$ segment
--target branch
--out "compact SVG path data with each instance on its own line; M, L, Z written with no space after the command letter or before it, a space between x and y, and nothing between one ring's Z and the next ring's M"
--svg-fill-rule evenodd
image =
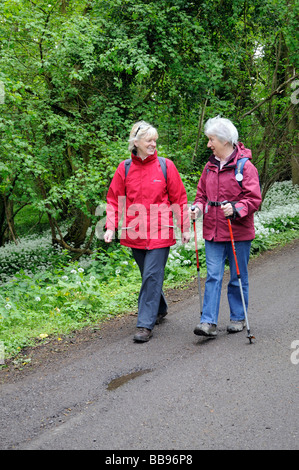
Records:
M86 254L90 255L94 252L92 250L86 249L74 248L65 242L63 238L59 239L57 238L53 238L52 241L53 244L57 244L61 246L62 248L66 249L71 252L77 253L81 255Z
M49 105L52 109L62 113L68 117L74 118L76 117L74 113L66 109L65 109L58 105L54 103L48 103ZM28 85L24 87L25 92L26 92L32 95L36 98L40 100L42 99L41 97L30 89L29 85Z
M90 255L94 252L88 249L94 236L95 231L94 230L91 234L90 239L84 248L75 248L66 243L63 236L61 231L56 221L54 219L54 223L60 237L60 239L56 238L52 238L52 243L54 243L59 244L62 248L66 249L71 252L79 254L78 258L79 257L84 254L86 254Z
M277 95L282 93L283 92L283 88L295 79L299 77L299 74L294 74L293 76L277 87L277 89L272 92L269 96L262 101L256 105L249 111L248 111L241 116L240 119L242 119L246 116L251 114L252 113L257 109L263 105L267 102L271 100L274 95Z

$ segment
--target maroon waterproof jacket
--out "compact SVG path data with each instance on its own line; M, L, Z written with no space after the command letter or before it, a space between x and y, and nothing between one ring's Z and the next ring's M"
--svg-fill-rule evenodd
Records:
M177 169L171 160L166 159L167 173L167 183L164 176L156 153L143 160L133 154L131 156L132 160L128 174L125 177L125 166L123 160L119 165L112 180L107 196L107 212L106 229L116 230L123 214L122 229L120 244L130 247L141 249L150 249L167 247L176 244L174 229L173 214L174 212L177 224L182 233L188 231L190 223L188 215L187 197L185 189Z
M254 223L254 212L258 210L262 200L258 173L256 168L250 161L252 157L251 150L245 148L243 144L239 142L236 147L231 159L220 169L219 161L212 155L205 167L200 178L194 203L197 204L203 213L203 238L210 241L212 240L216 242L230 241L230 236L227 221L221 207L213 204L213 202L220 202L227 201L235 203L235 213L236 217L232 220L232 227L235 241L253 240L255 236ZM240 186L235 177L235 170L238 159L244 157L250 158L245 163L243 170L243 175L242 186Z

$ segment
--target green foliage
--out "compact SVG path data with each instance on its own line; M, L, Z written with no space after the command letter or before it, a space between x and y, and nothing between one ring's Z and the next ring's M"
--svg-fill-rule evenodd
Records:
M104 199L117 163L127 157L126 141L132 123L139 118L150 120L158 127L163 153L175 162L181 173L200 172L207 158L205 138L200 127L200 119L222 114L232 119L238 126L242 140L252 146L254 159L259 168L265 192L278 177L290 175L290 160L294 139L290 124L295 111L290 106L290 88L283 88L281 93L275 91L294 71L297 64L298 41L293 33L296 29L298 5L282 0L187 2L181 0L159 1L80 1L54 2L20 0L16 2L3 1L0 6L1 21L0 26L0 78L5 90L5 99L1 106L0 129L1 142L0 159L0 246L8 239L8 224L25 203L48 215L50 225L57 238L57 222L63 220L68 224L66 239L75 244L85 237L86 228L81 225L82 212L92 226L96 207ZM7 220L6 204L11 208L11 220ZM81 234L75 239L74 225Z

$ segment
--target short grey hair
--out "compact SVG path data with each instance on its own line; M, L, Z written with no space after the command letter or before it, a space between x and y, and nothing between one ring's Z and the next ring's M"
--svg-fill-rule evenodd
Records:
M228 119L219 117L221 116L216 116L216 117L209 119L206 123L204 128L204 132L206 136L216 136L219 140L223 141L227 141L233 145L236 145L238 142L238 132L236 128L232 122Z
M129 142L129 146L128 148L131 153L134 150L135 146L135 141L143 138L146 136L158 139L158 134L157 129L150 124L142 120L137 122L133 125L133 126L130 133Z

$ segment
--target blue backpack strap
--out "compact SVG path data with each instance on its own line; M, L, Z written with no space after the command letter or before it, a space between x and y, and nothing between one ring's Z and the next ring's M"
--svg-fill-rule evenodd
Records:
M239 185L242 187L243 173L244 164L245 164L248 159L248 157L244 157L238 160L237 159L237 164L235 170L235 177Z
M159 162L165 179L167 183L167 170L166 161L164 157L158 157ZM131 158L127 159L126 159L124 163L125 167L125 177L127 177L128 171L129 171L132 160Z
M131 158L127 159L126 159L124 164L125 166L125 177L127 176L132 160Z
M158 157L158 159L160 163L161 168L166 182L167 184L167 170L166 161L164 157Z

